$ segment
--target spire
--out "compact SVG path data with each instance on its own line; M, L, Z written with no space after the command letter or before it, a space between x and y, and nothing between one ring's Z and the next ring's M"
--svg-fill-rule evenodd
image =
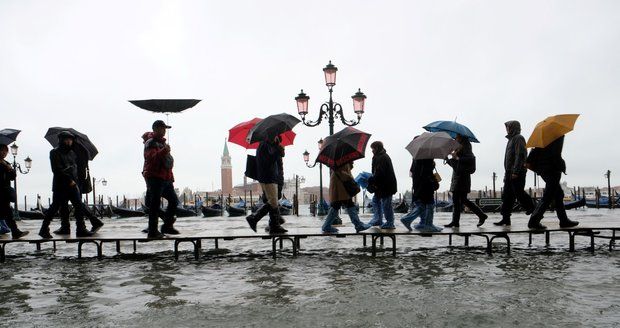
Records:
M225 138L225 142L224 147L223 156L229 156L229 151L227 145L227 138Z

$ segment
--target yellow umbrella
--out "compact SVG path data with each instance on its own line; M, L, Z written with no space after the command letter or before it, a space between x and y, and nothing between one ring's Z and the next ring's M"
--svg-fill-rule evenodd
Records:
M534 147L543 148L547 146L555 140L573 130L575 123L580 114L563 114L548 117L536 125L530 137L527 142L526 147L530 148Z

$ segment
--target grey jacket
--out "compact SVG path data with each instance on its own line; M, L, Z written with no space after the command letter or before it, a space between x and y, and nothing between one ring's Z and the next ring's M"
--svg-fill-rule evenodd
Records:
M505 153L504 165L506 174L519 174L526 173L525 163L527 155L526 143L524 138L521 134L521 127L519 121L509 121L505 123L508 133L506 137L508 140Z

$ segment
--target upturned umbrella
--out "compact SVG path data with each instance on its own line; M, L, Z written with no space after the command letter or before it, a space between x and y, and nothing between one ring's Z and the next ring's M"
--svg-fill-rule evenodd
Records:
M14 129L6 128L2 130L0 130L0 144L4 145L8 145L16 141L18 134L22 131Z
M316 161L333 168L338 167L346 163L365 157L365 149L371 135L351 127L347 127L342 130L332 135L325 138L316 160Z
M263 120L259 118L254 118L254 119L244 122L238 124L229 130L228 140L233 143L237 144L247 149L257 149L259 145L259 142L255 142L250 144L247 140L248 134L253 127L258 123ZM296 134L291 130L283 132L280 136L281 140L281 145L284 146L292 145L296 136Z
M364 171L364 172L359 173L354 180L361 188L366 189L368 186L368 180L372 175L371 173L367 172Z
M464 125L460 124L455 121L435 121L423 127L426 130L430 132L447 132L452 138L456 138L457 134L467 138L471 142L479 143L478 140L470 129Z
M455 140L446 132L426 132L421 135L413 139L406 147L406 148L411 154L415 160L428 159L442 159L458 148L460 144Z
M64 131L67 131L71 133L75 136L75 145L82 148L80 150L85 151L87 156L89 160L93 160L98 153L96 146L91 142L88 136L72 128L54 127L50 127L44 137L53 147L58 147L59 143L58 134Z
M177 113L193 107L201 101L197 99L149 99L145 100L128 100L133 104L138 107L152 112L165 113Z
M270 115L261 121L255 124L255 127L251 128L247 136L246 141L250 144L263 141L274 138L276 136L292 130L294 126L301 122L298 118L286 113L282 113L280 114Z
M527 142L526 147L530 148L534 147L543 148L545 147L562 136L573 130L575 123L580 114L562 114L560 115L550 116L537 124Z

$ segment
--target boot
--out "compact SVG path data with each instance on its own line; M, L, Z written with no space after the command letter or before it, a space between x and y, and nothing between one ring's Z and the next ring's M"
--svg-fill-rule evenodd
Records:
M488 217L488 215L483 213L481 214L483 215L479 216L479 222L478 220L477 227L478 227L482 226Z
M560 221L560 224L559 224L561 228L568 228L577 226L579 223L580 222L569 220L571 219L566 218L565 220Z
M269 222L269 227L270 231L269 232L273 234L278 234L285 233L289 230L284 229L279 223L280 216L278 208L272 209L274 208L270 208L269 213L270 217Z
M362 222L359 218L358 211L357 207L353 206L346 209L351 221L353 224L357 233L368 229L373 226L369 225L371 224L366 224Z
M91 232L94 233L98 232L98 231L104 224L102 220L101 220L94 215L89 217L89 220L91 224Z
M449 224L445 224L444 227L453 228L458 228L460 225L458 220L456 221L453 219Z
M46 239L50 239L54 237L50 234L49 226L51 222L51 219L49 218L44 218L42 225L38 234L43 238Z
M69 235L70 233L70 224L69 217L61 216L61 224L60 228L54 231L54 234L63 235Z
M76 218L76 237L91 237L95 234L85 228L84 218Z
M251 229L255 232L257 231L256 228L257 224L263 217L269 213L270 209L270 205L266 203L265 203L254 213L247 216L246 219Z
M7 219L6 222L7 226L10 228L12 235L12 239L18 239L28 234L30 232L26 231L23 231L19 230L17 226L15 221L12 219Z
M539 222L543 219L542 202L539 202L535 209L534 210L528 222L528 228L538 230L543 230L547 228Z
M330 207L328 211L327 215L324 220L324 223L321 228L323 233L337 233L339 229L337 229L332 226L336 218L337 214L337 210L332 207Z
M497 226L510 226L511 224L511 220L510 216L503 216L501 220L497 222L492 223Z
M176 219L174 216L170 216L164 220L164 222L161 227L161 233L165 234L176 235L181 234L178 230L173 227L173 225L176 221Z

